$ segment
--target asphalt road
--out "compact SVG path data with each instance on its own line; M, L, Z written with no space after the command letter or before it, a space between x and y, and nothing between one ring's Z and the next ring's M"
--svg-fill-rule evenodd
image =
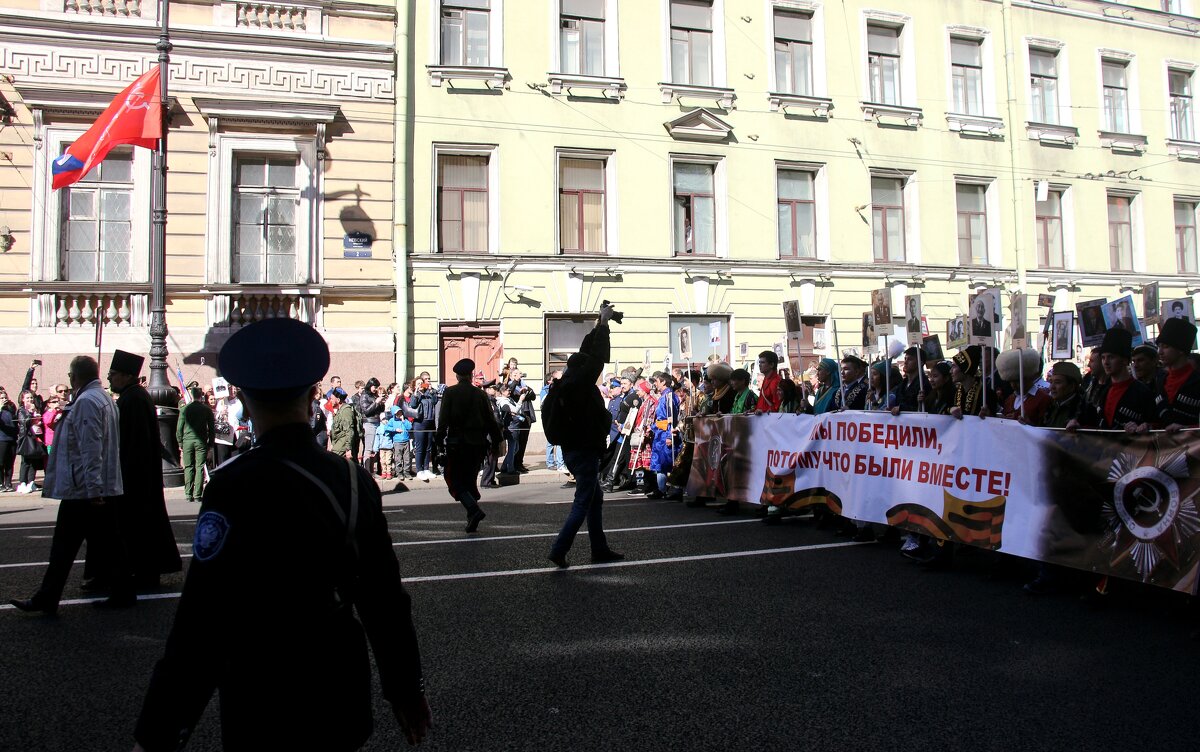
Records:
M1195 702L1200 646L1187 638L1195 622L1176 613L1182 601L1169 593L1130 588L1101 611L1090 610L1072 595L1033 597L1021 593L1022 567L996 570L986 554L961 556L952 572L930 572L908 562L889 544L851 544L800 519L770 528L746 517L729 519L674 503L615 498L605 507L611 545L629 557L621 564L589 567L586 533L581 533L568 571L552 571L543 556L567 508L557 484L526 485L490 492L483 502L490 515L475 537L461 533L463 512L435 485L385 497L394 540L414 601L436 727L425 748L436 750L909 750L1196 749L1200 728ZM166 578L159 597L122 612L99 612L84 603L63 606L56 620L0 609L0 750L129 750L142 693L170 626L181 577ZM36 589L49 546L53 509L0 517L0 598L25 596ZM366 750L392 750L406 747L385 705L378 701L376 731ZM218 749L217 699L212 701L188 749ZM186 553L195 508L173 504L174 528ZM80 599L78 565L64 597Z

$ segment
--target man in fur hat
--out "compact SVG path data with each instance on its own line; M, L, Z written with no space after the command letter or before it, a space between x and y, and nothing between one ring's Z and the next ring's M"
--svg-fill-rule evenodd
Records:
M1010 350L1000 354L997 360L997 368L1000 378L1008 382L1012 387L1013 391L1005 400L1002 410L1002 416L1010 419L1017 419L1034 426L1040 426L1051 403L1048 384L1040 377L1042 365L1041 355L1030 347L1019 350Z
M1132 352L1132 334L1124 328L1115 327L1107 330L1101 345L1096 349L1101 355L1103 369L1109 380L1097 397L1100 413L1100 428L1107 429L1123 428L1130 433L1146 430L1150 422L1156 418L1155 395L1149 387L1133 378L1129 365ZM1077 421L1072 421L1068 429L1080 427Z
M1071 361L1058 361L1051 367L1049 381L1051 403L1046 412L1040 425L1044 427L1065 429L1074 420L1079 427L1095 427L1098 422L1097 410L1085 399L1082 388L1083 377L1079 367Z
M1197 328L1186 319L1170 318L1164 321L1157 339L1160 358L1167 371L1162 387L1157 397L1156 405L1158 422L1169 434L1185 427L1194 427L1200 424L1200 374L1192 364L1188 357L1195 345Z

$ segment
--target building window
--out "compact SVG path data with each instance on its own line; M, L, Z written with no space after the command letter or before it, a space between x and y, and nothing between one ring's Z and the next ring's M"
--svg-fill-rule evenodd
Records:
M438 249L443 252L470 252L485 253L489 251L488 242L489 235L488 186L489 157L485 156L443 154L438 156Z
M1057 52L1030 49L1030 61L1032 101L1032 121L1047 124L1059 124Z
M983 115L982 44L979 40L951 37L951 65L954 112L960 114Z
M675 163L673 169L674 211L674 248L676 255L716 255L716 201L714 185L715 179L715 166L711 164Z
M868 44L868 63L871 103L900 105L901 93L901 77L900 28L873 24L867 26Z
M671 0L670 10L671 22L671 67L673 83L707 86L711 86L713 81L713 46L712 31L713 25L711 0Z
M1170 128L1172 139L1189 141L1194 140L1192 85L1192 72L1178 69L1169 69L1168 73L1171 123Z
M133 247L132 216L134 189L133 148L113 149L103 161L78 182L64 190L60 204L62 226L66 231L59 234L60 279L73 282L129 282L132 276L131 264Z
M1038 258L1039 267L1043 268L1060 269L1064 268L1062 211L1063 193L1058 190L1049 190L1045 200L1036 200L1035 214Z
M778 92L801 95L812 95L812 87L813 45L812 40L812 15L775 8L774 13L774 47L776 84Z
M568 358L579 350L580 345L584 338L595 326L596 319L594 315L546 315L544 323L545 341L545 374L565 369Z
M297 218L301 193L297 178L299 156L275 154L269 155L239 154L234 157L234 169L231 273L233 282L245 284L284 284L297 282Z
M605 253L605 160L570 158L559 159L559 215L560 249L562 253Z
M1129 133L1129 111L1127 77L1127 67L1125 63L1116 61L1104 60L1102 64L1103 99L1104 123L1106 131L1120 133Z
M965 184L961 183L956 185L959 260L962 265L982 265L988 263L986 206L986 186L977 184Z
M1180 273L1196 274L1198 270L1197 265L1197 218L1199 203L1195 201L1187 201L1175 200L1174 205L1176 244L1177 249L1178 267Z
M490 0L443 0L441 4L441 64L451 66L489 66L489 26Z
M1111 267L1112 271L1132 271L1133 261L1132 196L1109 194L1107 198L1110 254Z
M562 0L560 26L561 73L602 76L605 72L604 50L605 44L605 0Z
M1181 14L1182 12L1180 0L1161 0L1161 10L1168 13Z
M777 175L778 209L778 249L781 258L816 258L816 243L814 173L807 170L779 169Z
M874 260L880 262L903 262L905 258L905 248L903 179L897 178L872 177L872 223Z

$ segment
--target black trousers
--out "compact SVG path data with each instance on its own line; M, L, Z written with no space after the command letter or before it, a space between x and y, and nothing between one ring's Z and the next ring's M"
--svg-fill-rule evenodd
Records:
M0 444L0 487L11 487L12 483L15 458L15 442L11 441L2 441Z
M492 484L496 479L498 459L497 453L493 447L489 446L482 464L482 475L480 479L480 483L485 486Z
M487 448L481 444L447 444L445 466L443 476L452 497L463 505L468 515L472 515L479 510L478 502L480 498L480 492L477 483L477 479Z
M43 605L57 605L61 598L70 570L82 544L86 540L90 549L99 554L96 560L105 562L110 570L101 574L108 575L112 584L111 595L121 597L134 595L125 545L119 533L115 507L110 503L101 503L92 499L65 499L60 504L52 540L48 566L41 585L33 599Z

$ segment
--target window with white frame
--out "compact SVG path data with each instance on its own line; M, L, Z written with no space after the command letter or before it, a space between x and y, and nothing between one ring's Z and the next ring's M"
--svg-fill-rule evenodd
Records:
M951 37L950 43L951 51L951 72L953 99L952 106L955 113L971 115L984 115L982 42L978 39Z
M1181 199L1177 198L1174 202L1174 218L1178 269L1180 273L1193 274L1198 273L1197 256L1197 217L1200 212L1200 202L1194 199Z
M1102 93L1103 119L1105 130L1117 133L1129 133L1129 94L1126 62L1122 61L1104 59L1101 64L1102 68Z
M134 236L132 224L134 204L134 157L132 147L119 147L108 154L105 159L79 181L63 190L60 204L61 224L65 229L59 236L60 279L72 282L131 282L134 245Z
M464 252L489 253L489 166L490 156L470 154L438 154L437 159L437 186L438 250L442 252Z
M1134 234L1133 221L1133 196L1109 192L1107 199L1111 271L1133 271Z
M1031 121L1048 124L1059 124L1059 88L1058 55L1056 51L1031 48L1029 52L1031 95Z
M441 43L440 64L450 66L489 66L491 0L442 0L440 29Z
M207 278L211 283L276 284L301 284L318 281L320 273L320 166L317 156L317 139L312 135L277 136L219 133L209 172L210 209L206 236Z
M867 24L868 67L870 91L870 101L875 103L897 105L901 104L901 27L878 24Z
M794 258L813 259L817 257L815 203L815 171L781 166L777 171L778 250L780 258Z
M1061 269L1065 267L1063 231L1063 190L1047 189L1045 200L1037 200L1035 194L1035 228L1039 268L1052 269Z
M716 165L711 163L696 163L676 161L672 166L673 194L673 241L675 254L680 256L697 255L716 256L717 242L716 211L717 207L715 181Z
M1165 12L1176 14L1181 14L1182 12L1181 4L1180 0L1161 0L1161 9Z
M299 155L242 153L235 156L231 234L231 282L246 284L293 284L301 281L297 272L297 223L300 206L301 186L298 180Z
M974 183L956 183L957 239L960 265L983 265L988 263L986 195L986 185Z
M1195 139L1192 86L1193 71L1171 68L1168 72L1170 127L1171 138L1178 140L1191 141Z
M670 0L670 50L672 83L702 86L713 86L713 0Z
M144 282L148 279L151 151L118 146L84 178L70 186L57 190L52 189L52 161L66 150L83 132L83 128L48 126L41 133L44 159L36 162L33 181L34 209L31 225L31 279L35 281L62 281L92 283Z
M874 260L878 262L903 262L905 258L905 227L904 178L896 177L873 176L871 180L873 252Z
M813 95L813 57L812 14L782 8L774 8L774 60L777 92L804 95Z
M605 76L605 35L606 31L605 0L561 0L560 35L560 69L561 73L594 76Z
M559 244L561 253L593 253L602 254L606 252L606 159L600 158L564 157L559 158Z
M555 371L565 369L568 358L579 350L580 343L595 326L595 315L561 314L546 314L544 318L545 373L549 374Z

